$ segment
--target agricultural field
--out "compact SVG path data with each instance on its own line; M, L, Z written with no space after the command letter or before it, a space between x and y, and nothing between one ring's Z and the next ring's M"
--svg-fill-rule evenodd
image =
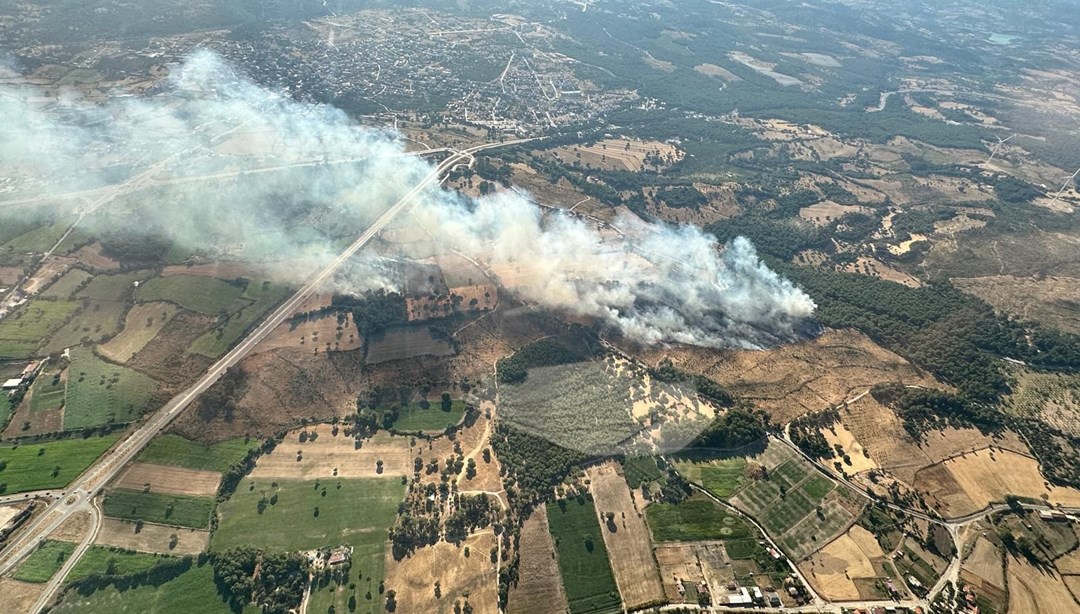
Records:
M875 584L880 578L883 582L889 578L880 573L886 556L874 536L863 527L856 525L801 563L800 567L807 578L821 594L831 601L852 601L860 599L881 599L888 596L882 591L875 589ZM904 584L898 579L893 579L894 585L899 587Z
M771 442L764 452L752 459L765 467L767 479L756 479L747 484L732 500L734 504L755 518L796 561L803 558L828 543L842 527L856 516L850 508L857 504L844 500L845 492L828 479L818 474L815 468L789 448L777 442Z
M624 604L628 608L635 608L663 600L663 591L651 546L650 531L639 509L638 495L632 492L619 471L620 466L612 462L592 467L586 473L596 509L600 516L601 532L610 557L611 567Z
M397 436L381 431L369 438L362 440L360 447L356 447L356 439L339 431L335 436L331 425L322 424L290 431L281 443L269 454L261 455L250 477L258 479L277 478L304 480L341 478L371 478L412 476L414 455L410 449L408 436ZM305 440L301 444L301 435Z
M508 614L565 614L568 608L557 561L554 541L548 527L546 506L537 506L521 527L519 548L520 556L518 583L510 589L507 607Z
M231 306L238 300L245 290L245 284L209 277L186 275L177 275L166 277L156 277L139 286L136 292L136 297L139 302L171 302L185 309L213 316L217 315Z
M133 490L149 489L150 492L162 494L173 494L195 496L215 496L221 481L220 472L144 463L131 463L114 483L117 488Z
M444 357L454 355L454 349L448 341L434 337L428 326L424 325L392 328L368 338L365 362L370 365L422 356Z
M42 347L41 353L61 352L67 348L82 344L99 343L115 335L120 329L120 323L127 306L126 302L114 301L83 301L83 305L75 313L72 319L50 336L47 343Z
M1080 436L1080 375L1059 373L1040 373L1018 368L1013 374L1016 381L1013 391L1007 402L1007 410L1015 415L1037 418L1073 436Z
M1008 588L1009 594L1007 611L1011 614L1068 614L1076 611L1077 604L1061 576L1051 570L1040 569L1023 559L1009 556L1007 562Z
M675 465L679 473L687 480L704 488L719 498L727 499L735 494L748 480L747 476L748 464L745 457L737 457L720 459L712 458L699 459L686 453L675 460Z
M66 486L116 442L118 435L72 439L0 447L0 461L7 464L0 472L0 484L6 484L5 495L29 491L59 488Z
M29 611L37 599L45 588L45 584L22 582L6 577L0 578L0 595L4 595L5 605L9 607L14 611L21 612Z
M149 570L168 559L161 555L100 546L90 546L75 565L68 576L66 581L76 581L92 575L121 575L141 572Z
M624 476L629 486L635 489L640 488L642 485L662 480L663 476L658 465L655 457L649 456L632 456L624 458L622 462Z
M388 531L396 516L399 503L403 500L405 489L399 478L373 479L332 479L318 480L288 480L244 479L230 499L219 505L219 525L212 538L211 550L224 550L244 546L292 551L347 545L354 547L351 570L362 574L353 593L358 603L374 603L366 598L366 594L378 595L378 585L384 579ZM347 601L350 595L337 596Z
M965 581L975 585L979 594L995 597L1005 596L1005 566L1003 554L999 548L986 537L981 537L976 540L974 547L962 563L961 578ZM998 605L1005 606L1004 602Z
M591 454L611 454L640 431L640 426L630 415L632 406L628 388L622 378L610 373L603 362L589 362L529 369L527 379L521 384L505 384L499 388L500 418L514 427L534 435L543 437L563 447Z
M392 555L387 554L386 587L395 591L398 612L435 612L446 614L457 612L458 605L464 610L466 602L475 614L498 614L498 582L495 565L488 554L496 545L496 538L490 530L484 530L470 536L459 546L443 541L418 549L400 560L394 560ZM376 596L375 603L369 609L367 602L358 600L362 605L359 611L365 614L381 614L386 610ZM313 612L324 612L328 609L313 594L311 606ZM434 583L439 582L440 597L435 596ZM344 603L340 598L337 602L338 612Z
M646 517L654 539L659 542L721 540L727 542L752 542L756 546L757 532L752 526L737 515L724 509L713 501L702 495L695 495L690 498L677 503L652 503L645 508ZM743 544L733 545L734 550L742 550Z
M204 529L209 526L214 504L214 498L163 494L126 489L115 489L108 492L104 498L102 508L105 515L113 518L190 528Z
M233 439L212 445L208 445L188 440L173 434L165 434L154 439L140 454L137 460L144 463L182 467L190 469L223 472L246 456L249 450L257 448L260 444L257 440Z
M275 305L283 300L290 291L287 287L266 281L260 283L256 281L248 281L240 296L223 311L224 322L219 321L215 327L200 337L188 348L188 352L200 354L212 358L217 358L226 352L231 345L260 318Z
M58 605L50 611L60 614L115 614L119 612L137 612L141 614L172 614L182 612L198 612L202 614L234 614L228 603L219 594L215 583L213 567L208 562L200 566L194 562L191 568L162 584L146 584L121 590L112 585L85 595L77 591L67 591Z
M645 141L638 139L605 139L590 145L572 145L555 148L542 152L566 163L580 162L584 166L590 165L596 168L637 172L646 169L664 168L682 159L684 154L671 144L658 141Z
M35 583L46 583L60 568L66 559L71 555L75 548L75 544L62 541L48 540L41 543L38 547L26 560L21 563L12 576L16 580Z
M64 217L55 222L39 226L9 240L0 247L0 251L32 252L43 253L52 248L60 239L74 221L74 217Z
M148 344L177 313L179 309L175 304L164 302L137 303L127 313L122 330L106 343L97 348L97 352L106 358L123 365Z
M576 498L547 504L548 525L555 542L561 575L571 614L578 614L618 612L622 607L603 539L598 539L602 532L593 503L582 498Z
M426 410L418 403L410 403L403 407L397 408L398 416L393 422L392 428L399 432L436 431L445 431L449 425L457 425L463 417L466 409L465 401L458 399L453 399L449 410L444 410L439 400L432 401ZM385 412L389 408L379 408Z
M65 403L66 387L66 371L46 368L37 376L29 392L29 408L31 412L41 412L59 409Z
M326 313L309 316L296 316L280 325L255 348L254 352L264 352L282 348L317 349L328 352L333 351L348 351L360 349L363 344L351 312L342 314ZM297 312L303 314L303 306Z
M46 298L66 300L71 299L73 294L93 278L92 274L82 270L73 268L68 271L39 294L40 298Z
M68 369L68 382L67 397L64 414L64 429L71 430L132 421L140 417L145 409L157 384L153 379L131 369L104 361L87 348L78 347L71 350L71 363Z
M104 518L95 542L97 546L115 548L146 553L155 553L179 556L188 555L196 555L207 550L210 538L210 531L153 524L144 524L138 528L134 522L110 518Z
M16 310L0 321L0 358L26 358L34 355L38 347L52 334L64 325L65 321L77 311L81 305L79 301L34 299Z

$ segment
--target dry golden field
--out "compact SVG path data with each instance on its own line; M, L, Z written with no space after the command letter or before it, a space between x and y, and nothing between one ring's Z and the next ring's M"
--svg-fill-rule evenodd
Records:
M462 608L466 600L475 614L498 614L498 605L496 565L491 562L489 551L496 545L495 535L488 529L470 536L460 547L444 542L418 549L400 561L394 559L388 548L386 558L385 587L396 592L397 612L456 613L455 604ZM441 591L441 598L435 595L436 581ZM469 548L469 557L464 555L465 548Z
M149 487L150 492L198 496L215 496L221 481L221 474L217 472L143 463L132 463L121 475L116 482L115 487L139 490Z
M117 519L104 518L94 544L145 552L178 555L195 555L208 549L210 535L209 531L145 523L137 534L134 523ZM174 533L177 537L177 542L174 548L168 547Z
M510 589L507 611L511 614L564 614L568 607L555 554L554 544L547 523L546 506L542 505L536 507L521 528L519 553L520 557L518 582Z

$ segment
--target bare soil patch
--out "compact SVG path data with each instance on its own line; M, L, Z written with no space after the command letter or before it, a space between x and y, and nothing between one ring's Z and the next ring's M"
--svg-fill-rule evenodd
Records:
M579 161L583 166L590 164L594 167L609 170L641 171L647 168L665 167L682 159L684 154L673 145L658 141L645 141L637 139L606 139L591 145L573 145L551 149L546 154L568 163ZM647 157L660 163L659 165L648 164Z
M849 213L862 213L867 214L871 211L864 207L853 205L843 205L830 201L826 201L802 208L799 212L799 217L820 226L825 226L845 215Z
M332 425L321 424L316 426L291 431L272 453L261 456L251 474L251 478L273 478L296 479L386 477L411 476L413 469L408 437L391 435L382 431L363 441L358 449L354 437L345 435L341 429L335 437ZM305 433L306 441L301 444L300 435ZM377 464L381 460L383 464L380 472Z
M114 486L140 491L149 485L150 492L198 496L215 496L221 481L221 474L217 472L143 463L133 463L122 474Z
M878 464L869 456L867 451L850 430L849 431L842 422L836 424L830 429L823 429L822 433L831 448L840 445L851 461L850 465L845 464L845 472L850 473L858 473L878 468Z
M863 256L858 256L855 262L849 263L838 269L843 271L861 274L901 284L913 288L918 288L922 286L922 282L914 277L890 266L874 258Z
M22 275L22 268L18 267L0 267L0 286L8 286L13 285L18 282Z
M663 599L663 590L651 547L650 534L643 517L624 478L620 473L620 466L612 461L589 469L587 473L597 512L600 516L601 531L607 548L614 576L625 606L630 609ZM613 512L614 518L609 522L605 516Z
M507 611L511 614L561 614L567 611L568 607L555 554L554 544L547 523L546 506L541 505L537 507L521 527L519 577L517 584L512 587L509 594Z
M985 537L980 537L976 542L970 554L963 562L963 571L972 575L989 584L1003 590L1005 586L1005 575L1003 558L997 547Z
M1066 586L1061 576L1053 572L1039 569L1022 560L1010 556L1007 564L1009 597L1008 614L1067 614L1075 612L1080 607Z
M675 603L684 602L685 596L679 592L680 583L684 582L696 585L703 581L704 577L696 554L694 544L660 544L655 549L655 556L659 566L664 590L667 599Z
M26 294L31 295L36 294L58 279L72 267L76 262L73 258L54 256L41 265L37 270L23 285L23 289Z
M0 593L3 597L4 609L11 612L29 612L35 602L40 596L46 585L41 583L31 583L19 581L4 577L0 581Z
M3 432L3 437L11 438L50 433L55 433L63 430L63 408L40 411L30 411L30 394L16 410Z
M862 527L856 526L837 538L799 565L802 571L821 593L831 600L843 601L856 600L861 597L855 580L862 579L871 579L877 576L873 562L882 559L884 555L873 536Z
M714 350L688 347L660 348L638 353L647 364L656 364L666 357L671 359L675 366L692 373L702 374L722 385L737 396L751 399L780 423L788 422L805 413L818 411L846 400L878 383L893 382L939 387L932 378L900 357L878 346L865 336L852 330L828 330L819 338L762 351L738 350Z
M498 614L497 571L488 554L496 542L494 535L489 529L471 536L460 546L444 542L418 549L400 561L395 560L387 548L385 588L395 590L398 612L435 612L446 614L455 613L455 603L463 607L466 600L476 614ZM435 597L435 582L440 585L441 597ZM468 557L463 554L466 547L471 551Z
M152 553L170 554L179 556L188 555L196 555L206 550L209 544L210 535L209 531L144 523L140 531L136 533L134 523L117 519L105 518L95 540L95 544ZM178 537L175 547L169 548L173 533Z
M92 524L92 519L89 512L80 512L70 515L49 537L52 539L69 542L80 542L91 528Z

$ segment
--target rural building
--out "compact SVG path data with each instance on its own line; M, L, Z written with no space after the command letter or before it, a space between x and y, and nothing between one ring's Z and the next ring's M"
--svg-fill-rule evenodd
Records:
M753 600L747 588L745 587L739 587L738 592L726 595L727 604L735 606L747 606L752 604Z
M347 547L341 547L333 550L328 559L327 562L331 566L345 563L349 561L351 557L351 548Z
M770 607L777 608L781 606L781 601L779 595L775 592L767 592L767 597Z
M1063 512L1055 510L1040 510L1038 513L1040 519L1044 521L1056 521L1063 522L1068 520L1067 516Z
M2 385L2 389L7 390L12 390L17 388L21 386L24 380L20 377L21 378L14 378L6 380Z
M28 377L32 375L36 372L39 363L35 361L36 362L31 362L25 367L21 373L21 376L24 378Z

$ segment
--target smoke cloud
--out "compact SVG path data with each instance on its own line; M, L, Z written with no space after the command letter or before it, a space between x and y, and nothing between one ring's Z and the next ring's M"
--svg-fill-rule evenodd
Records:
M61 96L50 105L40 104L40 93L27 89L0 87L0 161L7 177L0 185L0 218L37 215L60 201L73 202L90 230L106 234L117 230L159 232L187 250L210 257L255 260L276 276L299 283L335 255L374 219L432 170L431 163L406 153L395 134L358 125L334 108L296 103L241 78L211 52L198 52L176 69L161 92L145 98L117 98L95 105ZM628 214L612 222L617 231L565 213L546 213L526 196L508 190L474 200L446 190L432 189L404 214L399 226L429 229L431 240L420 250L405 242L398 247L407 258L455 251L481 263L524 302L599 320L643 344L675 342L714 347L759 347L798 337L799 325L812 315L815 305L802 291L761 264L750 242L739 238L724 247L695 227L648 223ZM339 289L355 292L378 288L398 289L400 282L384 256L368 250L338 278Z

